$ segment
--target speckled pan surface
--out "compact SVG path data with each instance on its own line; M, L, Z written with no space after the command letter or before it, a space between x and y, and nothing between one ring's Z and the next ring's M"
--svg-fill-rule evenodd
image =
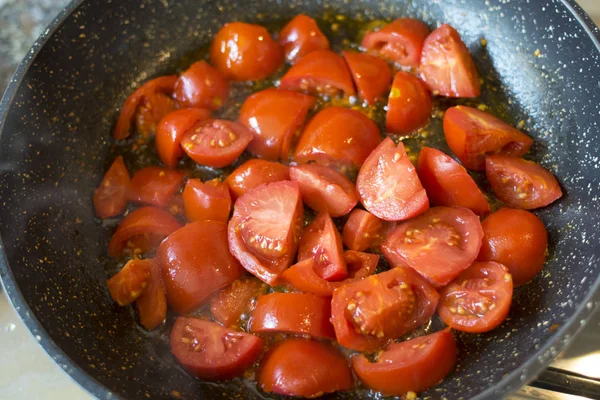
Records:
M547 225L551 239L550 258L542 275L517 293L508 321L488 335L459 335L461 352L458 369L439 387L424 394L433 398L500 398L529 380L563 348L599 303L600 207L600 67L597 29L571 1L500 0L308 1L149 1L75 1L40 38L18 71L0 105L0 229L4 254L0 259L0 269L6 290L21 316L52 357L84 387L101 399L178 398L191 399L262 398L254 388L237 380L225 386L199 382L186 374L171 357L164 340L166 328L149 336L136 326L131 310L114 305L105 287L105 247L112 229L100 227L92 212L91 195L109 161L107 155L111 129L125 96L146 78L174 71L181 56L209 41L220 25L229 20L263 21L287 18L302 11L317 16L328 10L370 18L415 16L434 26L443 21L456 26L471 49L487 82L483 101L501 100L508 106L500 112L514 123L525 120L525 130L537 139L533 155L558 176L567 194L561 201L538 213ZM356 399L366 393L337 396ZM488 41L485 48L479 43L482 37Z

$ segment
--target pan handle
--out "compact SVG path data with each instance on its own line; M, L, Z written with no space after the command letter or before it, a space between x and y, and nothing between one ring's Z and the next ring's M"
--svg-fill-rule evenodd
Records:
M530 383L529 386L572 395L585 397L593 399L600 399L600 380L594 379L583 375L553 367L549 367L537 377L537 379Z

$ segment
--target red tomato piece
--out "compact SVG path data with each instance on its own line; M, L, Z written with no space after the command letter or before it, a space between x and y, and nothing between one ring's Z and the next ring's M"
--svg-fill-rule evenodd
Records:
M342 233L343 242L349 250L364 251L373 245L380 237L383 225L382 221L370 213L360 209L356 209L351 212L349 217L344 226Z
M469 209L479 215L490 213L490 207L488 202L483 194L473 179L463 167L446 154L436 149L427 147L423 147L420 152L418 163L418 174L422 184L426 191L431 204L437 206L449 206L464 207Z
M253 137L251 132L244 126L235 122L226 120L208 119L210 120L201 121L185 132L181 142L184 150L189 157L199 164L217 168L228 166L236 160L243 152Z
M436 287L444 286L453 280L475 260L478 254L482 243L483 233L479 219L473 212L465 208L435 207L420 216L400 224L395 229L381 246L382 251L387 260L393 265L406 265L414 269L431 282Z
M346 263L348 270L348 279L358 280L368 276L372 275L375 271L379 262L380 256L376 254L361 252L362 251L346 250L344 253L344 260Z
M481 85L478 71L467 47L456 30L449 25L444 24L432 32L426 39L423 46L421 57L421 77L426 83L434 95L439 95L449 97L478 97L481 92Z
M194 318L178 317L174 325L170 337L171 351L180 363L191 373L200 378L208 380L225 380L240 376L259 358L262 353L264 346L263 340L256 336L223 327L216 323Z
M500 325L505 319L509 311L513 292L513 284L511 275L506 267L495 262L476 262L461 274L458 278L442 289L440 301L438 308L438 314L447 325L454 329L471 333L481 333L490 331Z
M279 42L283 47L286 59L290 62L294 63L307 54L317 50L329 50L329 41L318 27L315 20L306 15L300 14L293 18L279 33Z
M187 225L179 229L167 237L158 248L157 257L161 265L163 279L167 295L169 305L177 314L186 314L193 311L205 302L211 294L228 285L240 277L243 273L243 269L228 250L227 241L227 226L225 222L217 221L198 221Z
M205 108L211 110L215 110L221 107L227 99L229 91L229 83L220 72L205 61L198 61L190 66L184 73L180 75L175 85L173 96L180 106Z
M333 217L339 217L348 214L358 202L358 198L354 184L343 174L337 171L327 167L315 164L307 164L303 165L290 167L289 171L291 180L298 182L304 203L317 212L327 212Z
M303 124L308 112L315 104L317 98L304 94L282 89L270 88L253 94L246 99L241 108L238 121L253 133L254 138L248 146L248 152L255 156L269 160L288 160L293 139Z
M257 379L257 383L261 390L268 393L275 393L288 396L299 396L307 398L314 398L340 390L350 390L353 384L351 372L347 361L343 355L331 345L313 340L301 339L286 339L276 344L261 362Z
M166 207L170 202L175 194L182 187L185 174L180 171L151 166L143 168L136 172L132 178L129 193L129 199L134 202L162 207Z
M500 155L494 155L486 157L486 175L494 193L499 200L512 207L529 210L547 206L562 197L562 191L558 182L552 174L537 163L516 157Z
M282 78L279 87L283 89L302 91L312 94L324 94L330 96L335 96L343 94L347 96L351 96L355 94L355 90L353 80L347 65L343 58L334 52L327 50L316 50L306 55L294 64Z
M158 125L163 118L174 110L176 106L174 100L166 95L159 93L154 93L144 98L141 103L135 116L136 127L136 131L147 138L153 135L156 131Z
M242 314L248 310L254 299L260 295L265 293L266 285L262 282L252 277L248 278L242 278L235 281L230 285L222 290L211 299L210 305L211 313L216 320L225 326L236 326L239 322Z
M391 133L404 135L412 132L426 125L430 118L433 108L433 104L430 93L421 80L416 77L405 72L400 71L396 73L388 99L386 118L386 130Z
M231 198L227 184L216 179L209 181L203 183L200 179L189 179L186 184L183 194L184 205L186 218L190 221L210 220L227 222L231 209Z
M298 142L293 159L297 163L302 164L314 161L322 165L337 167L360 167L365 160L381 141L381 136L375 123L363 114L357 111L340 107L327 107L315 115L307 124Z
M367 50L400 65L415 68L419 67L423 44L430 32L428 27L422 22L416 19L404 18L400 18L388 24L379 30L367 32L364 37L361 46Z
M512 276L515 287L528 282L536 276L542 269L545 261L548 242L547 231L542 221L536 216L530 212L516 209L503 208L491 214L482 222L483 234L483 242L478 257L478 261L494 261L507 267Z
M391 344L378 354L374 362L369 361L364 355L358 354L352 357L352 366L361 381L368 387L385 395L398 396L411 392L420 392L436 385L455 368L457 356L457 346L454 338L449 328L435 333L419 337L403 342Z
M107 171L94 193L93 199L96 215L100 218L109 218L123 213L127 205L128 198L127 196L130 184L130 176L125 164L122 156L118 156Z
M257 159L250 159L238 167L227 177L225 181L229 186L231 195L234 200L242 196L251 189L266 184L280 181L289 180L289 168L283 164Z
M124 267L116 274L107 281L107 286L112 298L121 306L125 306L132 303L141 296L147 285L150 279L150 266L151 262L148 260L132 259L126 263Z
M443 126L446 140L450 148L465 167L474 170L485 170L485 156L492 154L499 154L519 157L525 154L533 143L532 139L520 131L488 113L466 106L456 106L448 109L444 115Z
M302 334L308 334L315 338L335 339L334 331L330 321L331 313L331 305L330 298L301 293L281 293L275 292L257 297L256 305L251 313L249 323L249 332L262 334L280 332Z
M245 269L263 281L271 285L275 283L279 275L290 266L295 256L303 224L303 207L298 185L294 182L283 181L260 186L249 191L236 201L233 215L229 223L229 245L231 253L238 259Z
M367 54L349 51L343 51L342 53L347 63L350 70L359 95L367 104L371 105L375 104L377 100L384 98L385 94L389 89L392 79L392 73L390 68L386 62L375 56Z
M183 134L198 122L210 118L210 111L199 108L186 108L171 112L164 117L160 122L157 128L155 142L157 152L162 162L169 168L175 168L179 159L185 154L181 146Z
M141 325L146 329L150 331L156 328L165 320L167 312L167 301L159 264L155 259L143 260L149 262L150 278L146 287L139 298L135 302Z
M237 81L257 80L265 78L277 71L283 64L284 56L282 47L274 41L268 31L263 26L239 22L233 22L224 25L214 37L212 43L210 53L212 64L228 78Z
M390 339L397 338L425 323L433 314L437 306L439 295L431 285L410 268L402 267L397 268L343 285L335 290L332 299L332 321L337 339L340 345L358 351L371 351L380 347Z
M359 197L364 207L371 213L381 219L389 221L398 221L411 218L426 211L429 207L429 203L426 193L421 184L415 168L409 159L401 141L397 146L387 137L367 158L360 169L356 183Z

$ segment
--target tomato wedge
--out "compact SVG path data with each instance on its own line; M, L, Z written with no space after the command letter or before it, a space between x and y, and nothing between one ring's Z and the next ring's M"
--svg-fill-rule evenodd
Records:
M173 96L182 107L197 107L215 110L221 107L227 99L229 91L229 83L221 73L205 61L199 61L192 64L185 72L180 75L175 84Z
M156 328L165 320L167 312L167 301L159 264L155 259L148 259L149 264L150 277L148 284L143 291L140 297L136 300L135 304L139 317L141 325L146 329L150 331Z
M494 193L499 199L509 206L529 210L544 207L554 202L562 196L562 191L558 182L552 174L537 163L516 157L497 155L486 157L486 175Z
M444 115L443 126L446 140L450 148L465 167L474 170L485 170L485 156L493 154L500 154L519 157L525 154L533 143L532 139L520 131L488 113L466 106L456 106L448 109Z
M248 310L254 299L260 295L265 293L266 285L252 276L247 278L240 278L222 290L211 299L210 305L211 313L216 320L225 326L236 326L239 322L242 315Z
M225 180L229 187L231 195L234 201L251 189L266 184L280 181L289 180L289 168L283 164L257 159L250 159L235 169Z
M429 201L419 179L415 168L409 159L401 142L396 146L391 139L386 138L368 157L360 169L356 183L360 200L367 210L380 219L391 221L398 221L411 218L426 211L429 207Z
M203 183L200 179L189 179L186 184L183 194L184 207L186 218L190 221L210 220L227 222L231 209L231 198L227 184L216 179L209 181Z
M392 79L392 73L390 68L386 62L375 56L367 54L349 51L343 51L342 53L347 63L350 70L359 95L368 105L372 105L384 97L390 86Z
M172 98L166 95L159 93L154 93L143 99L135 115L135 130L145 138L148 138L156 133L157 126L162 119L176 108L176 104Z
M476 262L467 269L455 280L440 291L441 298L438 308L438 313L444 322L453 329L471 333L481 333L490 331L500 325L505 319L509 311L513 292L513 284L511 275L506 267L495 262Z
M264 346L263 340L256 336L247 333L235 331L221 326L216 323L194 318L178 317L174 325L170 337L171 351L180 363L191 373L200 378L210 380L226 380L239 376L257 360L262 353Z
M404 135L412 132L426 125L430 118L433 108L433 104L430 93L421 80L414 76L404 72L400 71L396 73L388 99L386 118L386 130L391 133Z
M449 97L478 97L481 92L481 86L479 74L469 51L456 30L449 25L444 24L432 32L426 39L422 48L420 69L422 78L434 94Z
M182 187L185 174L180 171L151 166L143 168L136 172L132 178L129 191L129 199L134 202L162 207L166 207L170 202L175 194Z
M121 306L125 306L133 302L140 297L150 281L150 272L151 260L132 259L126 263L124 267L116 274L107 281L107 286L112 298Z
M93 199L96 215L100 218L109 218L123 213L127 205L128 198L127 196L130 184L130 176L125 164L122 156L118 156L107 171L94 193Z
M367 211L359 209L355 209L350 214L343 229L342 234L343 242L348 249L359 251L364 251L373 245L380 237L383 225L382 221Z
M368 387L385 395L398 396L411 392L420 392L436 385L455 368L457 356L457 346L454 338L449 328L435 333L419 337L403 342L391 344L378 354L373 362L369 361L364 355L359 354L352 357L352 365L360 380Z
M418 217L402 223L398 225L381 246L382 251L387 260L393 265L407 265L414 269L431 282L436 287L444 286L454 279L476 259L482 243L483 233L479 219L473 212L465 208L435 207Z
M449 206L464 207L469 209L479 215L490 213L490 207L487 200L473 179L464 168L446 154L436 149L427 147L423 147L420 152L418 163L418 175L426 191L431 204L437 206Z
M315 20L307 15L299 14L290 21L279 33L279 42L283 47L286 59L291 63L294 63L308 53L318 50L329 50L329 42L327 38L318 27Z

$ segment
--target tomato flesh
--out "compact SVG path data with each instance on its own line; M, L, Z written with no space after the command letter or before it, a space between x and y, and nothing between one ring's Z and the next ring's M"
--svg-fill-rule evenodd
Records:
M128 193L130 185L130 176L125 164L122 156L118 156L107 171L94 193L93 200L96 215L100 218L109 218L123 213L127 205L128 199Z
M151 166L143 168L136 172L132 178L129 190L129 199L133 202L164 207L168 205L177 191L182 187L185 176L183 172Z
M265 292L266 287L264 283L252 277L250 278L242 278L235 281L230 285L222 290L212 298L210 305L211 313L216 320L225 326L237 326L243 313L246 312L254 299Z
M348 249L359 251L364 251L373 245L380 237L383 225L381 220L365 210L355 209L350 214L342 232L343 243Z
M180 75L175 85L173 96L181 107L197 107L215 110L221 107L225 102L228 96L229 90L229 83L220 72L205 61L198 61L190 66L185 72Z
M148 259L150 274L148 284L144 289L140 297L136 300L135 304L139 317L141 325L146 329L150 331L158 327L165 320L167 312L167 301L159 264L155 259Z
M391 70L387 63L378 57L371 55L362 53L347 51L342 52L350 70L356 87L361 98L369 105L375 104L378 100L382 99L389 88L392 80L392 75Z
M404 72L400 71L396 73L388 99L386 118L386 130L391 133L405 135L425 126L429 121L433 108L433 104L431 95L425 85L416 77Z
M184 207L186 218L190 221L210 220L227 222L231 209L231 198L227 184L218 180L214 180L203 182L198 179L189 179L186 184L183 194Z
M126 263L124 267L115 275L107 281L107 286L112 298L121 306L125 306L133 302L140 297L150 281L150 273L151 261L147 260L133 259Z
M286 59L293 64L308 53L318 50L329 50L329 42L327 38L318 27L314 19L306 15L300 14L293 18L279 33L279 42L283 47Z
M257 159L252 159L247 161L235 169L225 180L229 187L231 195L234 200L242 196L249 190L262 185L275 182L289 180L289 168L283 164Z

